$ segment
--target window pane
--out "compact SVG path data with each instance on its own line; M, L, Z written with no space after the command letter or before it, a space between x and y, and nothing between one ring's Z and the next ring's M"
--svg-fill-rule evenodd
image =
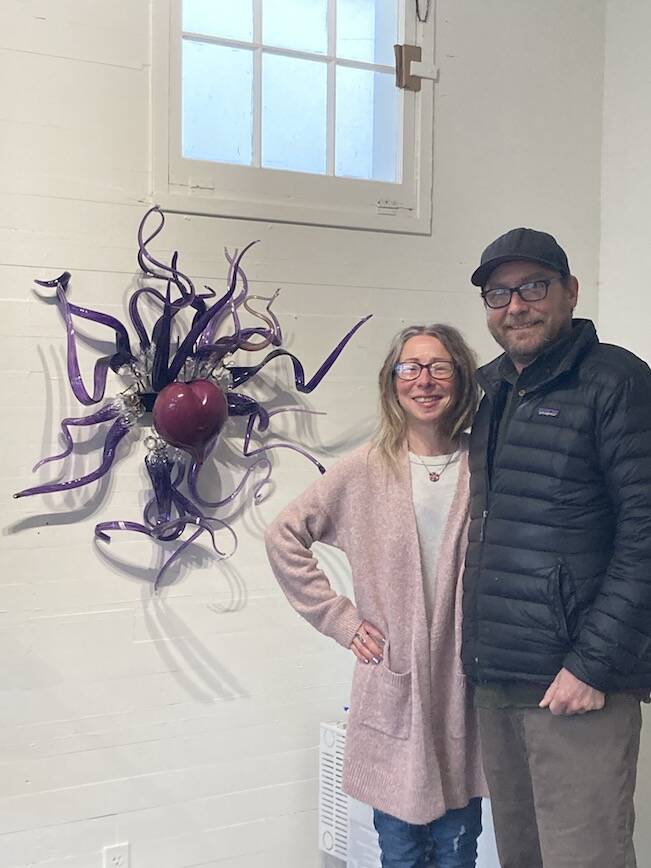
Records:
M182 154L184 158L244 164L252 164L252 151L251 91L252 85L252 51L184 40L183 48L182 103Z
M398 0L337 0L337 57L394 66L394 54L393 45L397 42L398 30Z
M397 181L397 167L400 156L398 152L400 139L398 135L399 105L399 91L394 87L394 75L344 67L337 67L336 92L335 175L391 182Z
M323 174L326 170L326 118L327 74L326 63L303 60L264 53L262 71L262 166L267 167Z
M267 45L326 54L327 48L327 0L263 0L262 14L263 20L263 43Z
M251 41L253 37L252 10L252 0L195 0L183 0L183 31L204 34L225 38Z

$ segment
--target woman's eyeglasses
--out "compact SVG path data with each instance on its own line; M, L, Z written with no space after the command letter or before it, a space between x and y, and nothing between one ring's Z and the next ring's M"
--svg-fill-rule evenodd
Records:
M394 372L401 380L415 380L419 377L422 370L426 368L432 378L438 380L448 380L454 375L454 363L451 361L437 361L427 364L423 364L413 361L407 362L398 362L394 367Z

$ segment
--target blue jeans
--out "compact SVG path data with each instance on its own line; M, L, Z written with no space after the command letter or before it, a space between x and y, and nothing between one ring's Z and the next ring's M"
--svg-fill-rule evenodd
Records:
M466 807L449 811L441 817L425 825L410 824L378 810L374 810L374 824L379 837L382 868L458 868L476 868L477 840L481 832L481 798L473 798Z

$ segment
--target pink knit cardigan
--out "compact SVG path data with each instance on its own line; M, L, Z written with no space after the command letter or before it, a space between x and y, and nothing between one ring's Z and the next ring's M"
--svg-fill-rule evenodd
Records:
M463 441L457 490L452 503L439 556L431 626L428 630L419 547L407 451L402 451L397 474L388 469L376 450L365 444L330 469L279 515L266 534L267 553L276 577L293 607L317 629L348 648L362 620L375 624L388 640L381 665L356 663L350 705L343 779L344 790L351 796L413 824L425 824L487 792L482 770L476 720L460 663L461 619L461 581L468 517L468 481L467 442ZM351 565L356 603L335 592L309 549L316 540L343 549Z

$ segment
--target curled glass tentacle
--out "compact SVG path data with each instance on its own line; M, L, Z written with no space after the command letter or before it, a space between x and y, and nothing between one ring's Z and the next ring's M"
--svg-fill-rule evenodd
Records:
M238 272L242 282L242 290L234 297L233 302L235 308L239 307L246 297L248 293L248 279L240 264L241 257L237 248L234 251L233 257L225 247L224 252L226 258L229 263L229 268L227 276L227 287L230 287L234 277L236 278ZM222 309L211 321L199 339L198 344L199 348L214 342L217 332L225 317L229 314L230 310Z
M154 524L152 527L152 536L157 539L163 542L169 542L174 541L182 535L185 527L183 523L180 523L175 526L171 527L167 532L163 533L158 532L163 525L161 524ZM181 515L179 518L173 521L179 521L183 518ZM167 524L172 524L173 520L170 520Z
M192 534L189 539L180 544L159 570L155 578L153 588L155 593L158 592L160 585L165 574L174 562L178 560L192 543L204 532L204 528L200 528Z
M225 257L229 263L231 272L235 265L236 259L238 263L237 267L239 272L242 283L242 289L235 300L235 304L238 306L247 298L249 290L249 285L248 278L244 270L240 264L240 257L238 260L238 249L236 248L231 256L225 247L224 249Z
M134 291L130 299L128 307L130 319L135 329L140 341L141 350L146 350L150 345L150 339L138 310L138 302L141 295L148 295L155 298L164 305L165 303L165 297L159 290L149 287L142 287Z
M166 303L166 297L162 292L152 287L141 287L134 291L129 301L128 309L131 322L139 338L140 346L143 351L149 348L151 342L139 311L139 300L142 295L146 295L156 300L164 307ZM205 299L215 297L216 292L209 287L205 287L206 292L196 295L191 305L196 308L195 321L206 309ZM177 310L187 305L186 300L182 299L171 302L172 309Z
M268 427L270 418L267 410L258 402L249 396L242 393L238 394L230 392L226 395L229 408L229 415L241 415L253 416L258 422L258 431L264 432ZM233 411L231 413L231 402L232 400Z
M188 357L194 350L195 343L215 315L227 305L235 290L237 278L239 259L257 242L253 241L244 248L236 261L230 286L226 293L205 312L191 329L181 343L173 359L169 369L170 380L174 380L180 371Z
M305 374L302 364L296 356L288 351L281 349L272 350L258 365L250 367L231 367L231 371L233 388L240 385L249 379L276 357L286 356L291 359L294 371L295 385L299 392L308 393L314 390L334 363L352 337L357 331L371 316L367 316L360 320L344 337L330 353L309 381L305 383Z
M271 343L269 330L261 327L250 327L248 328L240 329L239 336L235 345L235 349L250 349L252 348L245 345L249 337L258 335L263 337L265 340L264 344L259 347L261 350Z
M169 364L171 337L171 329L173 313L171 303L171 286L168 280L163 314L155 324L152 337L155 347L151 377L153 391L157 393L172 381L169 376Z
M237 349L237 339L233 336L225 336L217 339L214 343L206 345L195 352L194 357L199 360L207 359L214 356L213 362L220 361L226 355L233 352Z
M159 571L154 582L154 590L157 591L160 585L162 578L169 568L202 533L207 532L210 536L212 545L214 550L221 559L227 559L231 557L236 553L238 546L238 540L236 535L232 528L225 522L216 518L208 518L201 516L192 520L188 519L185 524L197 524L200 528L192 534L189 538L180 545L165 563ZM233 547L231 552L227 553L221 551L217 546L214 535L214 531L209 522L213 522L230 533L233 540Z
M234 349L240 349L246 351L253 351L266 348L274 341L274 335L273 322L264 316L254 311L250 311L258 318L263 320L267 324L267 328L257 327L242 329L237 306L231 301L230 306L230 310L233 320L234 333L232 339L234 343ZM264 339L260 342L256 343L249 340L252 335L259 335Z
M227 314L228 310L222 309L210 322L198 339L196 348L200 349L214 342L216 334L221 323ZM227 288L230 288L233 278L233 260L229 258L228 253L225 248L225 253L229 263L229 267L227 275L226 284ZM238 295L235 300L235 304L240 296ZM237 249L234 254L237 255Z
M265 472L265 477L256 483L254 490L254 502L258 502L262 499L261 491L269 482L271 474L271 462L264 457L249 466L241 480L229 495L217 501L208 501L201 496L198 491L198 478L200 467L196 462L192 463L188 478L188 488L193 499L204 508L216 509L233 501L243 489L252 473L260 468Z
M67 298L67 291L70 278L70 272L64 272L58 279L48 281L34 280L36 284L43 287L56 287L57 298L62 305L65 298L65 309L71 317L76 316L109 328L115 333L116 352L111 358L111 367L118 366L132 360L134 357L131 351L129 336L125 326L116 318L108 314L71 303Z
M64 271L59 277L49 280L43 280L35 279L34 282L39 286L46 288L52 288L56 289L61 286L65 292L71 278L70 272Z
M175 251L172 257L171 267L158 260L150 254L147 245L157 237L163 229L165 222L164 214L158 205L154 205L144 215L139 225L138 232L138 263L143 273L157 279L170 280L178 287L184 299L183 306L190 304L194 298L195 292L194 285L190 279L175 267L179 254ZM153 213L159 218L158 224L148 236L144 239L144 226Z
M154 583L154 590L158 590L162 578L169 568L200 535L207 532L210 536L213 549L222 560L233 556L237 550L238 540L234 531L227 523L220 519L198 515L184 517L170 521L155 528L148 527L140 523L128 521L113 521L98 523L95 527L95 535L100 539L106 542L110 542L112 532L127 531L139 533L158 541L162 541L178 529L182 532L187 526L197 526L198 528L189 538L179 545L157 573ZM230 532L233 542L232 550L228 553L221 551L217 546L214 534L213 523Z
M66 444L64 450L57 454L42 458L33 466L33 472L35 472L42 466L50 462L61 460L69 456L72 452L74 444L69 429L71 427L85 427L105 422L116 418L121 414L121 409L112 402L111 402L95 413L85 417L68 417L63 419L60 424L61 428L61 432Z
M216 291L209 286L205 285L206 292L197 294L196 295L192 305L195 311L192 322L192 326L194 326L201 316L205 313L208 308L206 303L206 299L212 298L216 297Z
M239 315L237 310L237 306L234 304L232 298L229 304L229 312L232 318L233 322L233 337L239 342L241 331L241 325Z
M161 209L158 205L154 205L146 211L139 224L137 233L138 249L138 263L143 273L148 273L149 269L147 263L147 259L152 260L147 251L147 245L158 236L164 227L165 219ZM150 216L155 214L158 218L158 224L145 239L143 236L145 224L146 224ZM169 268L161 264L161 269L165 271ZM164 278L167 279L167 274Z
M182 298L176 302L181 306L186 306L190 304L195 300L196 292L192 280L177 269L178 258L178 251L174 251L171 260L171 275L170 279L180 291ZM183 284L181 278L187 282L187 289Z
M256 415L251 415L248 420L246 428L242 452L245 457L254 457L258 455L262 455L270 450L279 448L288 449L302 455L310 461L318 469L321 474L325 474L325 468L317 459L304 449L293 444L278 442L264 445L254 449L249 448L251 436L255 425Z
M118 353L100 358L94 365L94 382L92 395L87 391L82 378L78 360L75 329L69 303L67 299L66 290L70 277L69 272L65 272L54 281L37 281L40 286L56 286L56 292L66 329L67 335L67 369L68 379L73 393L79 402L87 406L99 402L104 396L109 369L120 354Z
M131 350L129 337L125 326L116 318L112 316L73 304L68 301L68 309L70 313L95 323L107 326L115 332L116 338L116 352L128 360L134 358Z
M244 308L253 316L264 321L267 327L264 331L265 335L265 339L260 342L240 341L239 347L244 350L251 351L256 351L264 349L271 344L279 346L282 339L282 335L279 321L275 315L271 310L271 308L281 289L277 289L271 297L266 297L257 295L249 296L243 303ZM268 316L250 306L251 300L261 300L267 302L265 309L267 312Z
M95 525L94 531L94 535L106 542L110 542L110 532L117 531L127 531L136 532L151 537L151 528L137 522L117 520L102 522Z
M244 394L231 392L227 392L227 400L229 416L248 416L253 413L257 413L260 406L253 398Z
M148 527L154 527L156 523L156 497L151 497L147 502L143 510L143 520Z
M36 494L46 494L74 489L86 485L99 479L107 473L113 464L116 449L120 442L129 430L131 426L120 416L113 424L107 434L103 450L103 459L100 465L93 471L81 477L63 482L57 483L49 483L28 488L14 494L14 498L19 498Z

